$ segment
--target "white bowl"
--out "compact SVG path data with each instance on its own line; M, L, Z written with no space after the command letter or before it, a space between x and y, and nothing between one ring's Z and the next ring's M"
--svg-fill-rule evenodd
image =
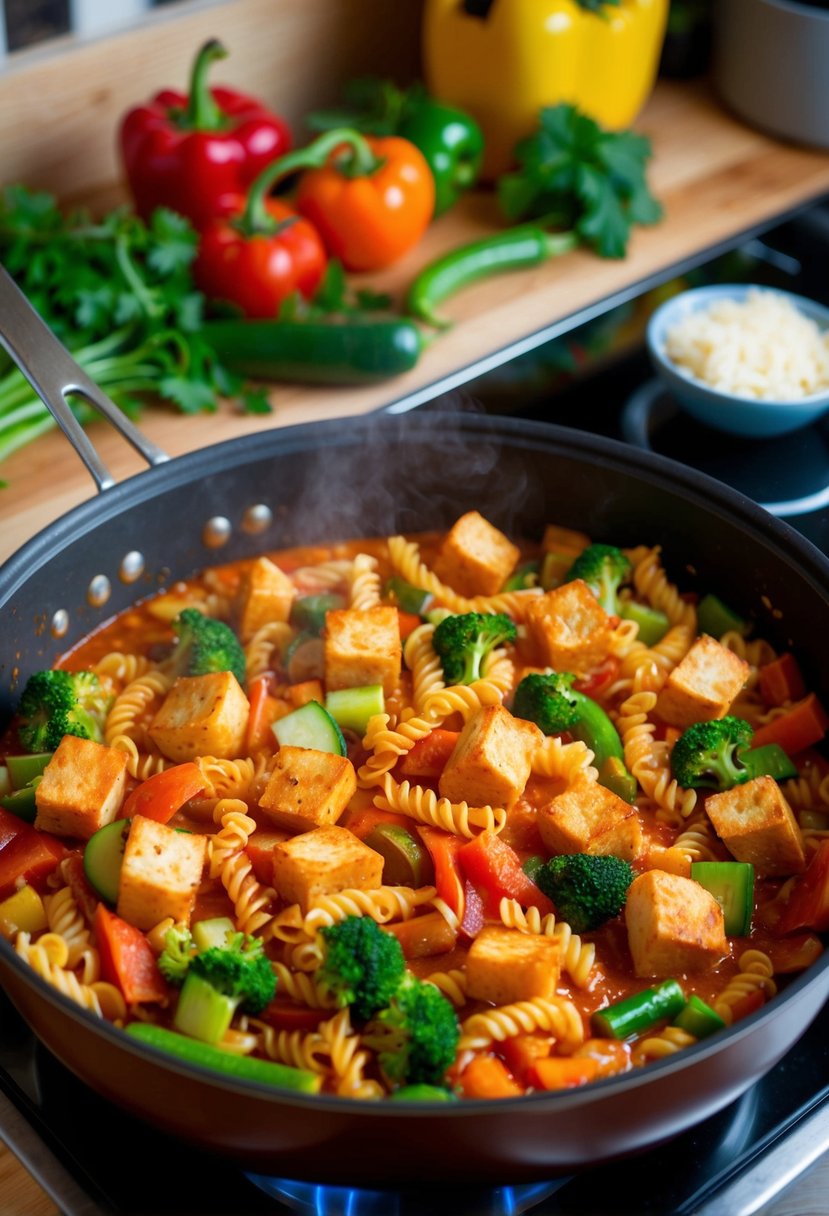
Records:
M691 312L708 309L715 302L726 298L743 302L751 291L769 291L786 298L803 314L816 322L821 331L829 330L829 308L811 299L775 288L760 288L751 284L719 284L687 290L665 302L651 315L646 332L646 343L652 366L677 404L700 421L718 430L758 438L780 435L809 425L829 409L829 388L814 394L790 400L779 400L741 396L709 385L670 359L666 352L666 334Z

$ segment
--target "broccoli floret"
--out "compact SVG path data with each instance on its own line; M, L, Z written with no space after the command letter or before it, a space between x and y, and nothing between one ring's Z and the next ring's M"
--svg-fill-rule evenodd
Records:
M454 1060L460 1037L460 1028L454 1007L442 993L432 984L407 976L387 1008L382 1010L366 1029L363 1038L365 1043L377 1052L380 1067L391 1082L399 1084L439 1084Z
M230 626L219 620L204 615L195 608L186 608L178 616L172 626L178 641L166 664L168 670L176 675L197 676L215 672L231 671L241 685L245 681L245 655L241 643Z
M54 750L66 734L99 742L103 742L103 723L113 698L108 694L95 673L91 671L44 670L31 674L23 691L19 706L18 734L22 745L28 752L46 752Z
M176 924L167 931L164 938L164 948L158 959L159 969L167 981L179 988L183 983L196 950L195 942L187 926L182 924Z
M480 678L483 660L498 645L516 640L517 632L515 624L508 615L471 612L448 616L436 626L432 640L434 650L440 658L445 679L450 684L469 684Z
M214 989L235 1001L242 1011L254 1015L258 1013L273 999L276 989L276 977L261 940L255 937L239 933L223 947L214 946L195 954L190 963L187 975L194 974L207 981Z
M577 934L597 928L620 913L626 902L628 888L634 877L632 867L626 860L610 855L573 854L556 856L547 860L535 873L534 880L541 890L553 901L558 916Z
M317 974L317 981L332 993L341 1007L350 1006L356 1019L362 1022L389 1004L405 973L405 959L398 938L385 931L370 917L350 916L320 930L325 946L325 956Z
M581 717L583 697L573 691L575 674L554 672L549 674L531 673L521 680L514 694L512 711L515 716L533 722L547 735L554 735L571 729Z
M627 579L631 570L631 562L620 549L614 546L602 544L594 544L587 547L574 561L565 577L566 583L575 579L580 579L587 583L606 612L612 615L617 615L619 610L618 591L620 587Z
M721 791L749 780L750 773L742 762L741 753L750 747L753 737L753 728L744 720L731 715L719 719L696 723L687 728L678 739L671 752L671 765L673 774L679 785L685 788L710 788Z

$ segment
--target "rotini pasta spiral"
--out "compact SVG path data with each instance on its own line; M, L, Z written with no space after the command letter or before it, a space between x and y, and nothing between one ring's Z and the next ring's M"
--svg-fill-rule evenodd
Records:
M565 1052L570 1051L584 1040L584 1027L581 1015L573 1003L562 997L538 998L495 1008L471 1015L461 1025L462 1036L457 1050L485 1050L493 1041L502 1042L517 1035L543 1030L552 1034Z
M453 803L449 799L440 797L430 788L411 784L407 780L398 784L387 772L383 780L383 794L375 795L374 802L378 808L406 815L420 822L440 828L455 835L471 838L480 831L501 832L506 822L506 811L502 808L494 808L490 806L471 807L465 802Z

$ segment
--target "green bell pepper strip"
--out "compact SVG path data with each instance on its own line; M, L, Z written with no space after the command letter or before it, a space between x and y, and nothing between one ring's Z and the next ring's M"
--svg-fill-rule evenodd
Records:
M448 328L452 322L436 313L437 306L460 290L494 274L521 270L537 266L549 259L575 249L581 242L576 232L548 233L540 226L527 224L515 227L494 236L484 238L453 250L424 267L411 284L406 297L406 310L410 315L439 329Z
M751 863L734 861L701 861L691 863L690 878L697 882L717 900L723 911L725 933L729 936L743 937L750 932L754 907L754 867Z
M719 639L727 632L735 631L743 635L748 623L713 593L707 593L699 602L697 609L697 623L699 632Z
M594 754L594 763L598 771L598 782L629 803L634 801L637 790L637 782L625 766L623 744L614 723L602 707L585 694L572 689L567 692L567 699L577 707L579 717L567 730L573 737L584 742Z
M599 1036L623 1039L647 1029L664 1019L672 1019L679 1015L686 1004L686 996L676 979L668 979L657 987L646 989L628 998L594 1012L591 1019L592 1032Z
M725 1021L707 1004L694 994L689 997L684 1008L674 1020L672 1024L692 1035L698 1040L726 1027Z
M746 780L750 780L758 776L770 776L777 781L787 780L798 777L798 769L784 750L779 744L772 743L753 749L741 750L738 755L739 762L744 766L748 775Z

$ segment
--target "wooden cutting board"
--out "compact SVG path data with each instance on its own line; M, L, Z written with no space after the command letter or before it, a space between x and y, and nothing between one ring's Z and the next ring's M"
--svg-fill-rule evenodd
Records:
M772 223L829 192L829 154L783 144L752 130L725 112L705 83L661 82L636 126L652 140L655 154L648 173L652 189L665 206L665 218L656 227L636 230L624 260L605 260L581 250L534 269L502 276L466 289L445 306L455 325L435 339L411 373L372 387L322 389L276 384L270 394L273 410L270 416L242 416L227 404L214 415L182 416L161 408L148 408L141 419L142 430L171 456L238 436L308 421L365 414L416 394L428 397L440 382L463 382L481 360L502 361L510 346L561 322L577 311L631 295L642 280L669 279L681 267ZM60 515L95 493L91 479L62 435L54 431L0 464L7 488L0 490L0 562ZM500 228L494 194L481 190L435 222L417 250L385 273L362 278L366 285L389 292L399 304L416 270L432 257ZM89 429L105 461L119 480L141 470L141 461L104 422Z

